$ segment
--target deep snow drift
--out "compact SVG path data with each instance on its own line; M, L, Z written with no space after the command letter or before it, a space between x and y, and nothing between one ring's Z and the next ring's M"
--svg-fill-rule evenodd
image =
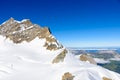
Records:
M29 42L24 41L18 44L16 44L11 40L8 37L6 40L6 37L0 36L0 80L65 80L61 77L67 72L71 73L74 77L73 80L116 80L120 80L120 75L114 72L108 70L96 65L88 63L88 62L81 61L69 52L66 55L64 59L65 60L58 63L52 63L53 59L58 55L65 49L64 47L59 49L53 50L49 50L43 45L46 43L46 39L45 38L41 38L41 39L37 37L33 40ZM71 80L73 79L65 79L67 80Z

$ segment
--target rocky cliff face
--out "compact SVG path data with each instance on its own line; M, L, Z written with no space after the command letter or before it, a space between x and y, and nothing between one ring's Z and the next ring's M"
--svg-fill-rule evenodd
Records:
M5 37L10 39L11 40L15 43L18 44L23 42L24 41L29 42L36 38L37 37L40 39L44 38L45 40L46 38L46 44L45 42L44 47L46 47L46 49L51 50L56 50L62 48L63 48L63 46L57 42L57 40L52 36L48 27L42 27L36 24L34 24L29 20L25 19L27 20L23 20L20 22L21 21L17 21L12 18L10 18L10 19L1 25L0 26L0 35L5 36Z
M65 57L68 52L65 48L61 53L54 58L52 62L53 63L63 62Z

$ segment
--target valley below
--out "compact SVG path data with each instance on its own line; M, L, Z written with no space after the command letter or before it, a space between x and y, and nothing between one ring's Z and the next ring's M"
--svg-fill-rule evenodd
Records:
M95 48L91 47L87 48L79 48L71 47L73 48L68 48L71 53L72 51L72 55L73 53L78 59L81 54L86 54L90 56L94 59L97 64L98 65L99 65L107 69L114 71L118 73L120 73L120 48L116 47L118 48L110 48L112 47L108 48L110 47L104 48L106 47L100 48L93 47Z

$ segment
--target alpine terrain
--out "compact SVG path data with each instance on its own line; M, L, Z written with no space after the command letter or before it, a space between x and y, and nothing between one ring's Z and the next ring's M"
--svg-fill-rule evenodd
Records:
M48 27L42 27L36 24L33 24L29 19L25 19L21 21L13 20L15 19L11 18L10 19L6 21L0 25L0 80L120 80L120 74L114 72L106 69L97 65L96 64L94 60L91 57L84 55L81 56L80 59L77 58L72 54L63 46L58 42L56 38L52 35Z

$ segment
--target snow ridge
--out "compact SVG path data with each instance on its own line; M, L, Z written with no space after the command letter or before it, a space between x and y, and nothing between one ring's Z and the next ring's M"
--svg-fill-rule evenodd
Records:
M43 29L39 28L40 29L36 32L39 32L39 30L45 32L43 33L47 35L40 34L38 37L38 35L35 37L30 41L23 40L22 42L18 43L14 43L13 39L10 37L15 37L13 36L7 35L7 36L11 38L7 38L6 39L6 34L10 34L3 31L4 32L4 36L2 32L0 36L0 80L120 80L120 74L113 72L99 66L89 63L82 61L77 58L72 54L55 39L49 32ZM12 18L9 25L8 23L8 26L5 26L9 21L4 23L0 26L0 31L4 27L5 31L7 27L12 27L10 30L13 29L13 22L15 24L17 24L18 22L17 20L17 23ZM19 31L21 30L22 32L18 34L21 34L25 31L37 26L32 25L31 27L31 23L30 23L26 25L22 25L22 27ZM57 63L52 63L52 62L55 58L59 58L57 59ZM24 20L20 22L19 23L22 23L27 21L29 20ZM25 37L19 38L19 37L17 38L22 39ZM31 32L31 35L33 33L35 32ZM16 34L16 32L12 33L15 34ZM31 37L33 37L32 36L28 36ZM26 26L27 28L24 27ZM29 24L29 28L28 26Z

